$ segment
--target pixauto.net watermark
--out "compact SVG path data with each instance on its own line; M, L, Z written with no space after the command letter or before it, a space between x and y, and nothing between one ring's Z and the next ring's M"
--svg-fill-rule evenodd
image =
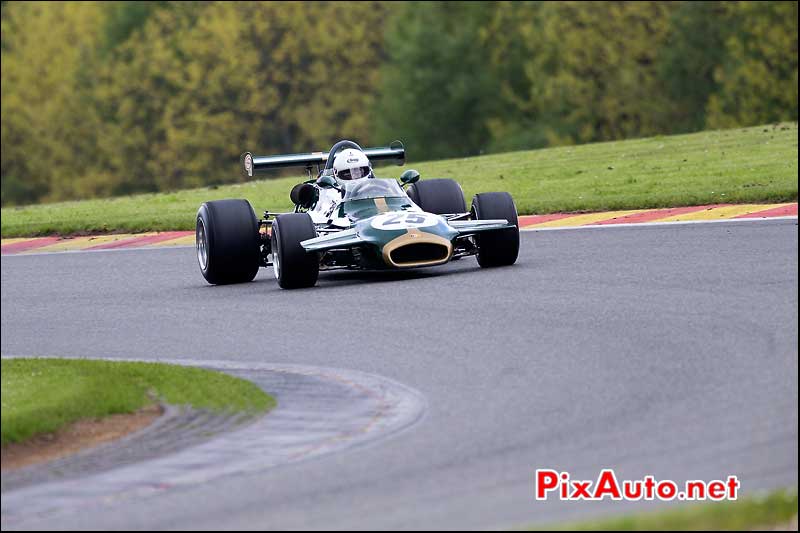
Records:
M736 475L729 476L724 480L703 481L699 480L690 480L680 484L671 480L658 480L651 476L646 476L641 479L619 481L613 469L602 469L596 480L573 480L568 472L560 472L550 469L537 469L535 473L535 500L546 500L552 497L567 501L628 500L632 501L643 500L656 500L669 501L674 500L705 501L737 500L740 483Z

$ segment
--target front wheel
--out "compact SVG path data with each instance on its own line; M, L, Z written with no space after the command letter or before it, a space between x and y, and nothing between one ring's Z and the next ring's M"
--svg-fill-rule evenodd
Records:
M260 260L258 221L252 207L248 201L243 199L229 199L203 203L198 212L196 220L196 247L198 262L203 276L210 284L232 284L252 281L258 272Z
M299 243L317 236L316 229L310 216L306 213L290 213L277 216L271 227L273 265L275 276L281 288L290 289L314 286L317 282L319 270L319 258L317 252L306 252Z
M515 226L511 228L483 232L476 234L475 238L478 249L477 258L479 265L484 268L511 265L517 261L519 246L519 232L517 212L513 199L509 193L501 192L475 194L472 203L472 217L479 220L504 219Z

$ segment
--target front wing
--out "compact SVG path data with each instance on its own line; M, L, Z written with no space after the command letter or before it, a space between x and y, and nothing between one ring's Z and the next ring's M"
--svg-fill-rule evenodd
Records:
M365 241L360 238L356 230L354 228L306 240L300 243L304 250L308 252L320 252L335 249L344 249L364 243ZM480 220L448 221L448 225L457 232L457 237L461 237L470 235L481 232L503 229L513 227L506 219L498 219L496 220Z

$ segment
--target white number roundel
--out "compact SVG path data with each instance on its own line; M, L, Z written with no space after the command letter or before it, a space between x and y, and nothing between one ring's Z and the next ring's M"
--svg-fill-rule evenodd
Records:
M371 223L372 227L381 230L391 230L426 227L437 225L437 216L419 212L399 212L397 213L388 213L375 217Z

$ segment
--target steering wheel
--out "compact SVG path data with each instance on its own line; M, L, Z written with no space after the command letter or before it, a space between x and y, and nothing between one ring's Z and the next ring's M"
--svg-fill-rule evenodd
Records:
M333 145L329 152L328 156L324 170L330 170L333 168L333 164L336 154L341 150L345 148L352 148L363 152L362 148L356 143L352 141L348 140L342 140Z

